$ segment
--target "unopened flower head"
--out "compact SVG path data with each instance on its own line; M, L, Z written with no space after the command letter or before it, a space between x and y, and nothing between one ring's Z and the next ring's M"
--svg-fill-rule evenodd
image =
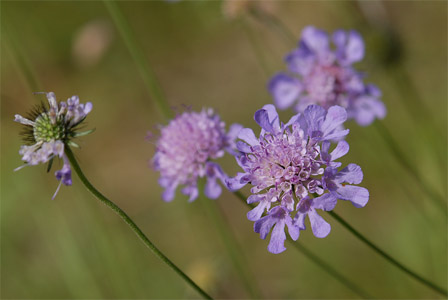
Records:
M252 195L247 199L248 203L257 203L256 207L247 213L248 220L255 221L254 229L264 240L273 227L268 250L273 253L279 253L285 250L284 243L286 238L285 227L287 225L289 234L294 241L298 239L300 231L305 229L305 218L308 214L314 235L320 238L327 237L331 227L315 210L319 209L328 211L334 208L338 199L351 201L356 208L366 206L369 194L365 188L350 185L362 182L363 175L360 167L352 163L338 172L341 163L334 161L347 153L350 147L346 141L339 141L335 148L330 152L331 141L343 138L349 132L341 126L347 117L345 109L339 106L332 106L328 110L316 105L311 105L301 114L294 115L286 124L280 124L278 115L273 105L267 105L255 113L255 120L262 128L258 139L250 128L243 128L237 137L243 141L237 141L237 148L244 154L237 156L237 161L244 171L233 178L227 180L229 189L236 190L249 183L253 186L251 190Z
M364 84L363 79L364 75L353 68L352 64L361 61L364 56L364 43L360 34L353 30L348 32L341 30L335 31L331 37L334 44L334 50L330 46L330 38L326 32L310 26L302 30L302 37L297 48L290 53L285 59L290 73L279 73L272 78L269 84L269 90L273 97L275 105L280 109L285 109L293 106L297 112L303 112L308 105L317 104L327 109L334 105L345 107L349 119L354 119L360 126L366 126L373 122L375 118L383 119L387 113L384 104L380 99L381 93L379 89L372 84Z
M189 197L189 201L195 200L198 195L198 179L206 177L204 193L208 198L215 199L221 194L221 187L216 180L225 183L226 175L214 160L223 156L226 151L234 155L234 141L238 132L243 126L236 124L231 125L229 132L225 131L225 124L212 109L204 109L200 112L187 111L175 117L168 125L161 128L159 138L156 144L156 153L152 161L154 168L161 173L159 182L164 189L163 198L167 202L173 200L178 185L184 186L181 192Z
M92 131L80 132L77 131L80 125L92 108L92 104L88 102L85 104L79 103L79 96L73 96L65 102L62 101L58 103L53 92L44 93L48 100L49 106L43 104L34 109L26 118L16 114L14 120L26 126L23 133L26 145L22 145L19 151L25 164L15 170L18 170L26 166L47 163L52 164L54 158L58 157L63 160L63 165L62 169L55 172L55 176L60 183L53 197L55 197L62 183L68 186L72 184L70 164L67 157L64 152L66 145L71 145L78 146L71 140L75 137L90 133Z

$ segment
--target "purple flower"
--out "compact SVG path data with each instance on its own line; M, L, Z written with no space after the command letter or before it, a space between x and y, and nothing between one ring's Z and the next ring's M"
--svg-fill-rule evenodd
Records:
M338 172L341 163L335 161L349 151L349 144L345 141L339 141L332 151L330 151L331 141L345 137L349 131L341 127L347 118L346 110L339 106L331 106L328 110L316 105L309 105L302 114L295 115L285 124L279 122L279 117L273 105L266 105L255 113L255 120L262 128L258 139L250 128L243 128L238 135L237 149L242 152L236 158L243 171L233 178L227 179L228 189L237 190L248 183L252 184L251 193L246 202L258 205L247 213L248 220L255 221L254 229L263 240L273 228L268 249L271 253L280 253L285 250L284 243L286 238L285 225L293 241L298 239L300 230L305 230L305 217L309 217L313 234L319 238L327 237L332 227L317 212L317 210L329 211L334 208L338 199L349 200L357 207L365 207L369 196L367 189L351 185L361 183L363 175L359 166L351 164Z
M226 151L235 156L235 139L242 126L237 124L231 126L228 133L225 129L225 124L212 109L204 109L200 112L185 112L174 119L166 126L162 127L160 137L156 144L156 153L153 158L152 163L155 169L160 172L159 183L165 190L162 196L165 201L173 200L177 186L183 185L182 193L189 196L189 201L194 201L198 195L197 180L206 177L204 192L209 199L215 199L220 196L222 189L218 182L224 183L227 176L218 164L212 161L223 156Z
M92 109L92 105L89 101L85 104L79 103L79 96L73 96L65 102L61 101L58 105L54 92L44 93L48 99L49 106L42 105L38 107L25 118L20 115L15 115L15 121L20 123L26 126L24 134L26 145L22 145L19 151L25 164L15 169L16 171L26 166L49 162L51 164L54 158L58 157L63 159L63 165L62 169L55 172L56 179L61 182L52 198L53 200L60 189L61 183L68 186L72 184L71 175L71 168L67 157L64 152L65 145L69 145L78 146L71 140L75 137L85 135L90 133L94 130L83 132L77 132L78 126L83 122L87 115Z
M353 68L352 64L362 60L364 56L364 43L359 33L353 30L348 32L341 30L334 32L332 38L334 49L330 48L330 38L326 32L310 26L302 30L302 37L297 48L290 53L285 59L290 73L280 73L274 76L269 83L268 88L274 99L275 105L280 109L285 109L293 106L297 112L303 112L309 104L318 104L326 109L335 105L341 106L346 109L348 119L355 119L359 125L366 126L372 123L375 118L383 119L386 114L386 108L380 99L381 93L377 87L371 84L364 84L363 79L364 75Z

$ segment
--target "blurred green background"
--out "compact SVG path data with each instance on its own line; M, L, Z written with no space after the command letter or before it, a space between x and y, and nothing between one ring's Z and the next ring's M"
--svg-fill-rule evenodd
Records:
M162 201L156 173L147 165L154 152L154 145L145 141L147 130L157 133L157 124L164 124L148 94L137 67L102 2L49 1L15 2L1 1L1 295L2 299L197 298L197 294L150 252L118 217L89 194L75 175L73 187L62 187L56 199L50 201L58 183L52 174L47 174L44 166L25 168L15 174L12 170L22 164L19 154L21 125L13 122L14 114L24 114L43 98L32 94L34 90L53 91L61 101L76 93L83 102L92 101L94 108L87 120L88 128L96 128L94 134L77 139L82 148L74 150L86 175L97 188L126 211L161 250L215 298L249 298L235 270L220 236L202 201L189 202L181 195L169 204ZM356 67L369 73L365 81L378 84L389 112L384 122L400 146L431 187L446 198L447 108L447 3L418 1L356 2L271 1L254 3L281 19L298 39L303 26L312 25L331 31L339 28L356 29L362 33L367 43L366 59ZM295 46L287 44L279 31L241 12L237 17L231 17L232 7L224 9L222 1L140 2L123 1L119 4L148 60L155 72L173 109L181 112L185 104L198 110L205 106L214 108L228 125L235 122L254 128L253 113L271 100L265 86L268 79L248 39L247 28L259 44L272 73L285 69L282 57ZM342 161L358 163L364 171L363 185L371 191L370 202L364 209L357 209L344 201L335 210L369 238L412 269L446 288L447 284L447 216L421 191L415 181L397 162L374 127L361 128L350 122L350 153ZM236 236L261 295L265 298L357 298L355 294L292 247L280 255L270 254L266 248L268 243L253 232L252 223L246 219L247 207L229 192L225 192L216 203ZM325 239L316 239L308 228L298 241L376 298L438 298L437 294L407 276L368 248L327 215L323 215L332 225L332 233ZM231 175L238 169L231 157L219 161ZM31 66L35 76L35 84L23 71L23 65ZM291 115L291 111L282 113L284 120Z

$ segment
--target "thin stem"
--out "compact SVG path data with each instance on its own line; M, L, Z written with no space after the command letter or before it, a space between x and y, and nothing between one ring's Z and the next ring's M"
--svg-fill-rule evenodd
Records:
M80 179L85 186L95 197L121 217L125 223L129 225L129 226L134 232L141 240L151 251L174 271L180 276L194 289L205 299L214 299L204 291L191 279L160 251L148 238L127 214L120 208L118 206L103 195L93 186L83 173L73 153L70 148L66 145L65 152L73 168Z
M297 41L295 34L290 31L288 27L283 24L275 15L265 12L259 9L254 8L249 11L251 16L252 16L257 20L278 32L284 39L284 40L289 46L290 44L294 45Z
M300 243L296 242L289 238L288 237L288 242L294 247L298 250L302 252L305 256L311 260L333 277L363 299L372 299L373 297L368 294L363 290L337 271L327 263L321 259L311 251L306 248Z
M270 69L268 65L267 60L258 42L256 37L249 24L247 24L248 20L242 17L241 22L242 26L245 32L257 58L264 72L264 73L268 74L270 73Z
M370 241L361 234L350 225L341 217L333 211L328 211L328 213L342 225L359 239L388 261L397 267L401 270L422 283L428 287L441 294L441 295L448 296L448 294L446 290L440 287L435 284L412 271L406 267Z
M302 245L288 238L288 242L297 250L299 251L330 275L356 294L365 299L370 299L373 298L367 294L364 290L359 287L354 283L324 261L307 249ZM240 191L235 191L234 195L238 198L247 206L252 209L253 205L248 204L246 201L247 197L243 195Z
M445 202L444 197L433 191L422 179L418 171L411 162L409 162L404 154L400 149L387 129L378 119L375 123L376 127L386 142L389 147L389 149L397 159L405 170L407 170L416 181L421 190L429 196L435 204L439 206L444 213L447 214L446 202ZM289 45L294 45L295 41L294 35L284 23L273 15L265 13L260 10L252 9L251 14L256 19L274 30L282 32L282 36L285 37L285 42ZM404 76L405 71L400 78L405 78L407 83L411 86L413 98L416 98L416 89L413 85L408 76ZM400 85L403 93L409 92L404 84L400 81ZM422 104L422 101L417 98L416 102ZM423 111L428 112L421 104Z
M232 261L236 269L238 274L243 282L246 288L253 299L257 299L261 298L255 283L252 279L254 277L248 270L246 262L247 260L243 257L243 253L241 248L232 232L230 230L228 224L225 224L225 220L223 214L217 206L218 204L211 200L203 196L201 196L202 203L205 205L210 215L211 219L213 219L226 247Z
M20 69L21 69L27 83L31 91L34 92L42 91L40 83L36 79L35 73L29 62L22 52L22 48L19 45L16 40L16 35L8 30L8 25L6 25L6 30L4 30L6 36L10 46L10 51L9 51L14 58ZM6 21L5 24L9 24Z
M389 148L390 151L394 156L400 164L415 180L417 184L425 194L427 194L434 203L440 207L443 213L447 214L447 210L446 203L443 197L429 188L427 183L420 177L419 173L412 162L410 162L395 141L391 134L381 121L377 120L374 124L375 127Z
M158 82L155 74L150 67L140 47L138 47L136 40L129 25L115 1L105 0L103 1L108 10L112 18L132 56L141 74L143 80L152 99L153 99L160 114L169 119L172 115L172 111L168 105L163 92Z

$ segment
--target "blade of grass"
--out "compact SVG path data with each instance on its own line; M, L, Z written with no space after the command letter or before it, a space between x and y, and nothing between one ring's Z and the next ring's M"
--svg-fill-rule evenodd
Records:
M116 1L104 0L104 3L110 14L128 49L140 73L146 87L160 114L169 120L172 116L172 111L169 106L162 89L161 89L155 73L151 68L141 49L138 45L130 26L121 11Z

